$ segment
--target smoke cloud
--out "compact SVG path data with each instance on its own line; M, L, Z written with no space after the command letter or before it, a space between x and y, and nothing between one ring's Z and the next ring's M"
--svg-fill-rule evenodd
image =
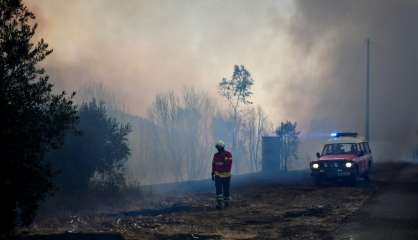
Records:
M292 19L293 29L293 35L308 55L312 51L317 50L317 43L322 42L327 45L323 49L326 69L323 74L320 88L316 91L319 101L312 113L311 131L316 132L327 132L340 129L347 130L359 130L362 134L365 127L365 118L366 38L371 38L371 108L370 113L371 141L375 143L381 143L380 148L388 147L392 153L398 157L400 153L410 148L412 144L417 144L418 114L418 109L416 105L418 101L418 70L417 66L418 58L418 30L415 25L418 21L418 1L407 0L399 1L390 0L380 1L375 0L361 1L340 1L321 0L317 1L298 1L296 5L296 14Z
M371 38L371 140L388 144L410 145L416 141L418 116L417 95L418 30L415 25L418 21L418 2L411 0L398 1L394 0L340 1L325 0L271 1L195 1L188 0L168 1L112 1L108 0L74 1L39 0L26 2L35 13L40 26L38 35L46 39L55 52L46 62L47 69L58 87L69 90L78 88L90 80L100 82L125 103L132 114L144 115L157 93L180 89L185 85L206 90L213 96L217 96L217 85L221 78L231 76L233 64L244 64L255 79L254 102L262 106L275 123L285 120L297 121L305 137L314 137L336 130L354 130L364 134L366 61L365 38Z
M293 10L293 4L289 1L265 1L260 3L253 1L140 1L71 1L42 0L26 2L37 15L40 26L38 35L46 39L54 49L54 53L47 61L47 69L58 86L65 89L76 88L87 81L97 81L101 82L130 106L131 112L143 116L156 94L170 90L182 89L184 85L207 90L212 96L217 96L217 84L224 77L230 77L234 64L244 64L256 81L254 92L254 102L261 105L276 119L283 119L288 111L293 119L304 113L303 109L289 111L284 107L288 102L293 103L292 95L301 94L285 90L292 75L299 74L305 61L292 42L287 29ZM275 97L278 93L282 96L278 104Z

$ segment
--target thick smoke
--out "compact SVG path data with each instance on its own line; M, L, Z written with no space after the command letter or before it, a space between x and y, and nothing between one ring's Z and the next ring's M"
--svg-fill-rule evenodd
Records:
M318 105L311 111L312 117L311 128L312 134L342 129L347 130L356 130L364 134L365 104L366 52L365 38L371 38L371 142L379 144L377 151L385 149L396 155L409 151L410 146L416 143L418 124L418 90L418 29L415 25L418 21L418 2L413 0L404 0L400 1L390 0L382 1L378 0L358 1L347 0L341 1L324 0L312 1L297 1L295 15L292 19L292 30L294 38L304 50L307 56L313 51L317 51L317 45L321 42L322 49L323 63L326 68L322 77L321 83L316 92L310 92L319 98Z
M298 41L294 41L292 29L292 16L296 10L292 1L194 1L187 0L169 1L137 1L129 0L121 2L107 1L75 1L40 0L27 2L35 12L40 22L38 35L44 37L54 49L54 53L47 61L47 70L58 87L70 90L79 88L89 81L100 82L120 99L132 113L144 116L156 95L162 92L181 90L184 86L207 90L211 96L217 98L222 107L223 100L217 95L217 84L224 77L230 77L234 64L244 64L255 80L253 103L262 106L276 125L281 121L288 120L298 121L299 125L303 130L308 129L312 108L316 105L317 97L311 90L316 89L322 79L323 65L321 61L323 44L318 42L316 49L306 53Z
M26 2L35 13L40 26L38 34L54 47L54 54L46 61L47 69L57 86L68 90L77 89L90 81L99 82L120 100L131 113L144 116L156 95L162 92L181 89L185 86L207 90L212 97L217 96L216 87L221 78L230 76L233 64L243 64L249 69L255 79L254 102L261 105L275 124L285 120L297 121L303 136L315 138L335 130L353 130L364 134L366 61L365 38L371 38L371 141L385 144L374 149L391 149L391 153L406 152L417 140L417 90L418 30L415 25L418 21L418 2L413 0L361 0L237 1L193 1L189 0L167 1L114 1L108 0L74 1L38 0ZM317 149L306 152L311 157Z
M285 92L286 81L300 69L292 67L299 57L292 51L295 47L289 40L289 36L286 30L292 9L292 4L288 1L265 1L260 3L255 1L193 1L189 0L169 1L138 1L134 0L120 1L99 0L85 1L40 0L27 2L38 18L40 25L38 35L46 39L54 50L54 54L47 59L47 69L59 88L77 89L87 81L98 81L120 97L134 114L145 115L155 96L162 92L181 89L185 86L208 90L212 96L217 95L217 84L224 77L230 77L234 64L243 64L249 69L256 81L254 92L254 103L263 105L276 119L281 119L287 114L281 103L292 102L290 92ZM284 94L279 107L271 98L279 92ZM292 118L298 117L298 113L292 113Z

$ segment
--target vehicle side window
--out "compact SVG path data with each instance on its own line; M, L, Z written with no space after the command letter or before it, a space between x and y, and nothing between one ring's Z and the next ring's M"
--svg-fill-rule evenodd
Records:
M356 144L352 144L353 149L352 150L353 154L354 153L358 151L358 146Z
M366 152L369 153L371 153L371 151L368 143L366 143L368 142L364 143L365 149L366 147Z
M364 150L364 154L368 154L367 148L365 144L366 143L361 143L362 146Z
M370 149L368 148L368 144L365 142L361 143L361 144L364 154L369 154L370 153Z
M359 151L363 151L361 152L365 153L365 150L363 146L363 143L359 143L358 146Z

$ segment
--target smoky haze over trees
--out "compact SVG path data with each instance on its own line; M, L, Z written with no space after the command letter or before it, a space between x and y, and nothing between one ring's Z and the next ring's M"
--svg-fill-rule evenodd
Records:
M137 186L148 184L209 178L210 174L211 158L215 150L214 143L219 139L224 139L228 148L232 148L233 131L231 130L236 125L239 132L237 140L235 169L234 174L259 171L261 166L261 136L272 133L271 123L263 109L259 106L243 107L237 113L238 122L234 121L234 117L226 103L219 104L205 92L194 88L185 87L180 91L170 91L156 95L153 103L149 108L147 117L140 117L124 112L123 108L110 90L100 84L88 83L86 88L78 90L78 100L83 101L95 96L99 97L98 101L105 102L106 106L111 106L108 112L109 116L123 123L129 123L132 131L128 136L129 142L130 155L124 170L126 182L129 186Z
M235 65L231 79L223 78L219 84L218 87L219 94L226 99L229 107L228 111L232 119L232 138L231 149L234 153L237 159L241 158L242 152L238 149L240 133L240 128L242 125L241 113L240 112L243 106L252 104L250 99L253 94L251 88L254 82L249 71L242 65ZM239 162L233 165L233 169L236 169L236 166L239 166ZM228 130L224 131L228 133ZM249 134L253 134L251 131ZM254 154L250 154L250 156Z
M216 95L217 85L212 83L228 74L233 64L244 63L258 79L253 101L261 105L275 122L285 119L297 121L302 131L301 138L322 135L335 130L359 131L364 136L365 70L365 38L371 38L371 140L381 142L402 142L407 144L416 141L416 109L409 104L416 102L416 82L417 31L414 25L417 20L417 4L415 0L374 0L356 1L344 0L336 2L331 0L261 1L159 1L143 1L127 0L122 2L74 0L73 4L64 4L60 1L41 0L29 1L44 19L55 24L45 24L42 30L64 54L54 54L54 61L48 62L48 67L61 85L74 89L74 75L78 82L92 80L104 83L130 107L130 112L144 116L156 93L177 90L184 85L204 88L212 98Z
M231 79L223 78L219 85L219 91L220 95L224 97L227 101L232 112L232 117L234 122L233 131L232 149L235 150L237 144L239 120L239 112L243 105L252 104L250 100L252 94L251 87L254 81L251 76L248 70L247 71L243 65L235 65Z
M297 156L298 150L298 146L300 142L299 136L300 132L297 129L297 122L293 123L289 121L284 121L286 122L281 122L279 126L276 130L276 134L279 138L280 144L280 156L281 162L285 165L280 167L286 171L288 170L288 164L291 160L295 160L299 157Z
M4 191L20 189L13 200L2 206L11 221L1 227L12 228L16 217L25 224L30 223L40 202L52 188L50 162L58 171L57 181L63 189L82 189L95 182L119 186L124 184L137 185L208 178L215 140L223 139L234 153L234 174L260 170L260 137L273 131L267 116L297 121L302 130L300 150L305 136L315 140L334 130L362 131L364 127L365 95L365 38L371 38L371 141L382 146L374 148L377 153L381 148L397 157L401 153L412 153L410 145L418 144L417 75L418 43L418 4L415 0L393 1L370 0L366 1L297 0L286 6L277 2L239 1L214 2L200 1L126 1L122 3L109 1L78 1L65 7L63 2L27 1L39 10L46 32L59 44L61 53L53 61L41 63L51 52L43 40L32 43L36 27L32 23L33 15L17 1L0 0L1 93L0 102L2 128L1 137L4 160L1 177ZM71 89L75 81L82 86L86 81L105 83L82 87L77 99L80 104L80 135L72 134L64 137L77 121L77 110L70 95L55 93L43 69L35 65L46 64L63 88ZM280 126L279 136L290 132L297 137L296 125L290 121ZM242 65L234 66L232 77L218 82L235 63L243 63L251 69L258 83ZM76 170L75 166L82 168L77 182L66 181ZM60 147L63 139L67 145L49 154L48 163L44 157L50 150ZM250 99L263 102L262 108L251 104ZM302 153L312 156L318 149L314 148ZM26 179L14 178L10 173L18 173ZM297 150L291 146L289 158ZM300 166L307 167L306 160Z
M155 97L154 104L149 108L149 119L134 117L130 119L133 131L129 141L132 154L127 164L127 178L129 184L144 184L209 178L210 174L211 158L215 150L214 145L217 139L225 139L228 148L232 146L232 133L231 128L235 123L232 115L225 113L223 109L218 107L213 100L204 92L191 88L185 88L181 91L162 93ZM260 141L262 135L269 131L269 123L265 113L259 108L248 108L239 115L240 120L238 144L236 151L240 153L236 161L237 166L236 173L250 172L259 170L261 160L260 155L261 148Z
M210 155L212 148L212 141L210 131L210 115L214 108L211 102L205 94L196 92L192 89L185 89L180 96L173 92L157 95L150 111L150 118L154 126L153 128L155 139L150 143L156 146L148 150L155 149L154 155L149 159L156 167L161 168L161 166L167 165L166 170L171 171L177 180L195 179L201 176L205 176L205 170L209 166L207 160ZM162 160L162 163L158 164L154 161Z

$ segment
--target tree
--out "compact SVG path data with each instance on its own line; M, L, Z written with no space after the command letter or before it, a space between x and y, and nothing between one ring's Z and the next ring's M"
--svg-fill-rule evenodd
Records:
M174 181L181 181L189 179L195 179L206 175L211 162L207 160L210 156L213 146L213 140L211 134L211 120L214 109L212 102L206 93L197 91L192 88L185 88L179 95L173 92L159 94L155 99L150 110L150 117L154 125L154 132L148 140L153 140L152 147L148 147L142 151L153 151L151 159L153 165L158 166L158 172L165 178L172 176Z
M251 88L254 82L249 71L247 71L243 65L235 65L232 77L233 78L229 79L223 78L219 84L218 89L221 96L225 97L229 105L232 109L233 119L235 123L233 130L232 149L234 150L236 147L238 139L239 127L239 110L242 105L253 104L250 100L252 95Z
M284 164L283 168L286 172L287 171L288 165L288 160L292 158L295 159L297 156L297 151L299 143L299 134L301 133L296 130L297 126L297 122L293 123L289 121L285 121L287 122L281 122L280 126L276 130L276 135L280 138L281 146L281 159Z
M259 157L261 153L261 149L260 147L263 134L266 134L267 130L268 121L268 117L260 106L258 106L256 110L256 115L255 119L256 121L256 128L255 132L256 136L255 135L256 141L255 139L254 154L253 158L255 169L253 170L257 171L260 169L261 165Z
M49 154L48 159L59 173L56 178L56 181L61 190L69 192L87 190L94 176L98 177L96 182L107 189L115 190L124 185L124 181L123 168L130 154L127 137L130 132L130 128L128 124L120 124L113 118L108 117L104 103L98 103L93 99L91 102L83 104L80 108L79 113L80 118L78 128L80 134L68 134L63 147Z
M57 94L53 93L53 86L43 68L38 67L38 63L42 62L52 51L42 39L34 44L32 41L37 25L33 23L35 17L20 0L0 0L0 125L0 144L2 152L0 180L5 203L1 205L1 211L5 223L1 224L1 232L11 234L17 222L24 225L30 224L40 203L53 189L51 178L53 174L49 165L44 159L45 153L61 145L66 129L72 128L77 119L77 112L72 100L73 95L69 96L64 92Z
M255 107L251 107L247 109L243 112L242 117L242 126L240 130L240 144L240 148L245 148L245 160L249 159L246 166L248 171L252 171L253 172L258 171L261 166L260 158L261 152L261 144L262 136L268 132L268 128L269 122L267 117L263 110L260 106Z

